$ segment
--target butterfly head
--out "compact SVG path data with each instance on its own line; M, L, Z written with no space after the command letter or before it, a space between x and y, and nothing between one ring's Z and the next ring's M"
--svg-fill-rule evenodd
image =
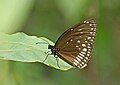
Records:
M50 53L55 55L53 56L57 55L58 51L59 50L52 45L48 45L48 49L50 49L52 53Z

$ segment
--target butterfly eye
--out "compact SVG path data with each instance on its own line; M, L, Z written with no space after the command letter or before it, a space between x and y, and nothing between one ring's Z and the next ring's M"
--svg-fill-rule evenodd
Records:
M71 65L82 69L83 68L87 66L88 62L90 59L92 53L93 45L95 41L96 35L96 24L95 20L92 19L86 20L85 21L70 28L61 35L58 39L55 44L55 46L51 46L53 47L48 49L51 49L52 55L53 53L55 57L56 55L60 58L63 59L63 60Z

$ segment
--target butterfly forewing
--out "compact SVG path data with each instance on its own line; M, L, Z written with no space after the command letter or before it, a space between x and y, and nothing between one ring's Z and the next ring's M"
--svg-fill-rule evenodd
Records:
M55 48L58 48L59 50L57 55L65 61L74 66L80 68L85 68L83 67L87 66L87 64L90 58L92 50L96 35L96 24L95 20L91 19L87 20L81 23L74 26L63 33L59 38L55 44Z

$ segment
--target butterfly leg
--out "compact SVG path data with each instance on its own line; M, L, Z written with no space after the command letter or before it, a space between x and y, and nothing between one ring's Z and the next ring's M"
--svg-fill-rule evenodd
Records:
M47 54L46 58L41 62L44 63L47 59L49 55L50 55L52 54Z
M57 62L57 65L60 69L59 60L57 56L56 55L55 57Z
M48 54L50 54L48 53L52 51L48 51L43 53Z
M50 54L48 53L51 51L48 51L43 53L47 54L46 58L41 62L44 63ZM38 42L35 44L47 44L49 43L43 42Z

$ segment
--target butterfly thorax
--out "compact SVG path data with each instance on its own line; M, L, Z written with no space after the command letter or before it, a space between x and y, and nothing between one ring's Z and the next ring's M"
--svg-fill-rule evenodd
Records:
M50 53L55 55L53 56L57 55L58 51L57 47L56 49L55 46L51 45L48 45L48 49L52 49L51 50L52 53Z

